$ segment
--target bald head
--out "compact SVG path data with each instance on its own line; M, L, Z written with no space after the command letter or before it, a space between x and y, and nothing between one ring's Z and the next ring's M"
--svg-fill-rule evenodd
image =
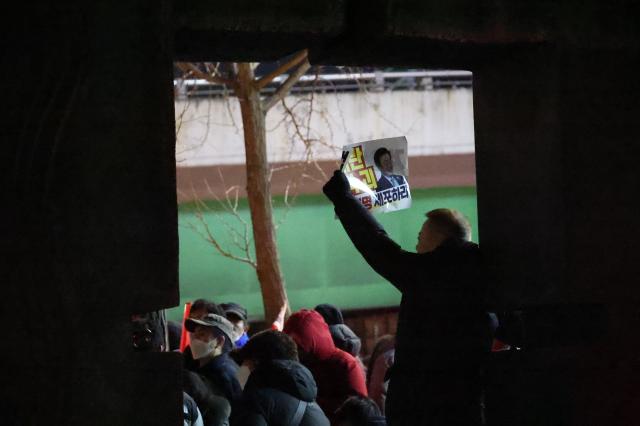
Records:
M471 227L467 219L457 210L441 208L430 211L426 213L427 219L424 223L418 236L418 242L416 246L416 252L423 253L433 251L445 241L451 239L462 241L469 241L471 236Z

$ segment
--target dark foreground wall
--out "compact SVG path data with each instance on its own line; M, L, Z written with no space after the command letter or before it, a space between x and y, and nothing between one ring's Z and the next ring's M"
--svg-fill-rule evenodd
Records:
M171 43L167 9L156 1L110 2L42 2L28 2L19 13L3 12L1 86L3 105L0 128L3 150L3 188L1 248L2 268L0 307L3 322L0 400L1 424L29 425L141 425L178 424L181 418L179 358L171 354L135 354L131 351L130 313L172 306L178 302L176 216Z
M494 301L499 308L527 307L530 327L522 355L496 361L492 373L495 402L491 424L532 425L636 424L640 340L638 336L640 289L636 284L640 227L631 197L638 192L639 82L636 75L639 43L636 4L623 1L589 1L574 5L565 2L408 0L402 1L191 1L176 3L172 29L166 2L20 2L21 12L2 12L2 111L0 133L3 144L2 291L0 311L4 322L1 403L4 424L180 424L178 359L167 355L135 357L129 350L128 315L177 304L177 247L171 87L171 58L200 60L268 60L307 46L314 63L467 68L474 72L480 236L495 274ZM168 47L175 40L175 56Z
M637 285L639 252L635 247L640 230L633 198L640 190L637 160L640 153L640 102L640 81L635 77L639 56L637 48L610 48L574 49L563 46L546 46L505 56L494 56L474 74L474 107L476 114L479 223L483 247L490 256L497 284L495 296L507 306L528 308L530 327L526 352L496 365L494 379L511 395L521 393L521 401L511 401L516 407L503 424L532 424L619 424L637 424L640 342L638 338L640 289Z

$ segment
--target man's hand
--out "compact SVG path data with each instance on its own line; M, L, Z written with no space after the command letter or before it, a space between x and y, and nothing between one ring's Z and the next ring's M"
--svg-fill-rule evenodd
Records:
M336 170L331 178L323 187L323 192L331 201L335 202L335 200L341 196L348 194L350 190L350 185L346 176L342 171Z

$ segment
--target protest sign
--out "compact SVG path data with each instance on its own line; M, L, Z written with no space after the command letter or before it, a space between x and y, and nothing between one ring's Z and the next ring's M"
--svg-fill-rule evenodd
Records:
M341 169L348 179L350 184L352 193L366 208L375 213L397 211L411 207L411 195L407 179L408 175L407 141L405 137L396 137L362 142L344 146L342 155L343 163Z

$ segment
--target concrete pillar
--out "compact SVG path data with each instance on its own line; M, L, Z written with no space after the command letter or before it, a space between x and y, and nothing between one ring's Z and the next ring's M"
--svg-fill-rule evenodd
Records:
M0 129L6 159L3 167L6 178L1 241L3 268L1 308L3 322L2 403L4 424L101 425L130 424L179 424L181 417L180 357L173 354L135 354L131 348L130 314L172 306L178 303L177 250L171 34L167 4L144 0L115 4L111 2L40 2L27 0L15 15L5 14L1 86L4 106Z
M530 309L530 345L522 354L499 366L498 372L510 393L519 397L519 418L499 419L493 424L609 424L624 425L634 423L633 406L637 407L640 345L637 338L640 289L633 279L639 256L634 244L640 237L640 224L632 204L640 189L636 162L640 135L639 106L640 82L633 72L638 53L633 50L590 50L546 47L497 53L474 71L474 100L480 237L494 274L494 299L500 307Z

